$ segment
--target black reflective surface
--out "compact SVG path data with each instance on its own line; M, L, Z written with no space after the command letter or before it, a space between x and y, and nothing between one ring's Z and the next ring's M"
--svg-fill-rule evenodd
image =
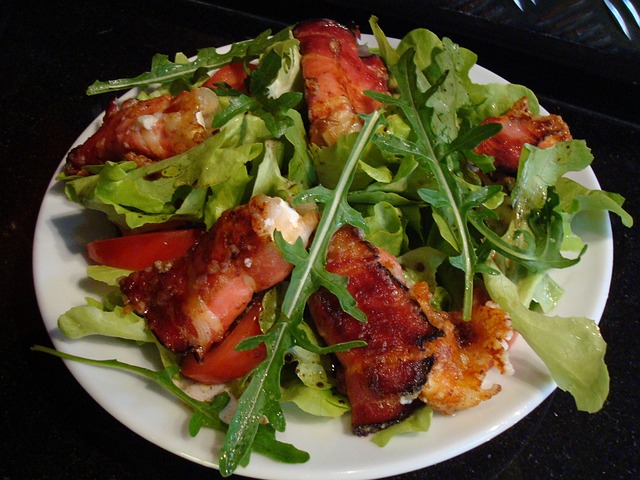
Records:
M371 2L369 7L357 7L357 2L281 2L267 6L222 6L213 2L87 1L83 2L7 1L0 3L0 73L1 253L3 310L0 336L1 476L7 479L67 478L124 479L220 478L218 473L166 452L133 433L100 408L78 384L59 360L29 350L33 344L50 345L36 302L31 272L31 246L38 209L47 185L71 143L108 102L106 97L86 97L83 90L95 80L131 76L147 69L153 53L195 53L197 48L226 44L305 18L322 16L359 24L365 32L369 14L376 14L388 36L400 36L418 25L448 36L479 54L479 62L507 79L533 87L545 108L564 117L576 138L585 138L596 158L593 167L604 189L617 191L627 198L627 208L637 220L640 215L640 191L636 177L640 156L640 130L637 82L553 58L553 52L529 51L509 44L509 29L504 29L504 48L494 41L503 34L497 25L487 42L473 33L471 20L431 23L438 16L414 15L400 2ZM395 477L399 479L524 479L537 478L580 479L585 478L630 479L639 477L638 438L640 423L638 419L640 347L637 280L640 264L638 228L626 229L614 217L615 263L610 296L600 327L608 343L607 360L611 376L611 393L602 412L593 415L577 412L570 396L558 391L530 415L500 436L470 452L433 467Z

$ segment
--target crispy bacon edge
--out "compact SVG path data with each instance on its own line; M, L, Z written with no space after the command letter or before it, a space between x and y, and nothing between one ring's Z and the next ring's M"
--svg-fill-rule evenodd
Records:
M486 118L481 124L498 123L502 124L502 130L496 135L484 141L475 149L475 153L493 156L496 169L509 173L515 173L518 169L521 152L524 145L528 144L542 148L548 148L559 142L573 140L568 126L560 116L553 114L542 116L535 116L529 110L527 97L522 97L514 103L511 109L501 116Z
M360 322L344 312L335 296L322 288L312 295L308 304L315 325L320 335L329 345L352 340L364 340L368 345L335 354L341 366L340 382L351 404L351 424L354 435L363 436L385 428L406 418L420 403L415 400L425 384L435 357L425 349L425 345L444 334L430 323L402 279L395 275L400 271L395 258L363 239L362 232L349 225L338 230L331 241L327 258L327 271L348 277L348 290L354 297L358 306L367 316L367 322Z
M116 98L111 101L100 126L97 131L82 144L74 148L68 153L64 170L65 175L89 175L88 166L104 164L108 161L116 162L126 160L135 161L139 166L174 156L187 150L204 141L212 133L211 122L215 113L220 108L217 96L209 88L198 88L191 91L184 91L175 96L166 94L144 100L133 98L126 100L120 104Z
M158 263L144 271L134 272L119 282L127 307L144 316L150 329L164 346L176 353L192 353L200 359L213 343L221 340L231 324L245 309L255 293L263 291L284 280L292 270L292 265L285 261L273 239L273 231L277 228L288 242L301 238L306 245L317 223L317 213L314 209L301 215L280 198L260 195L251 199L249 203L226 211L214 225L187 254L172 262Z
M412 293L421 306L426 316L433 325L443 331L444 335L429 343L426 348L436 359L428 379L421 392L419 398L437 411L444 414L452 414L460 410L473 407L501 392L501 385L494 384L487 387L483 385L487 372L494 366L501 374L510 375L514 372L509 360L508 351L513 335L511 320L508 314L480 292L475 296L478 300L472 311L472 320L464 321L460 312L437 311L430 305L432 295L426 282L420 282L412 287Z

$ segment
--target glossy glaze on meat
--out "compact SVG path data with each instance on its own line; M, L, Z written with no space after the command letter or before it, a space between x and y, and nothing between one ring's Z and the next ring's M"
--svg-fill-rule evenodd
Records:
M86 166L103 164L108 161L116 162L126 160L134 161L139 165L168 158L183 152L204 141L212 132L211 126L213 117L220 107L217 96L209 88L200 88L187 92L183 92L175 96L167 94L146 100L130 99L125 101L119 106L116 99L109 105L100 128L86 142L69 152L64 172L69 175L87 175Z
M524 144L528 144L542 148L548 148L561 141L570 141L572 137L567 124L557 115L535 116L528 110L528 99L524 97L514 103L513 107L502 116L486 118L482 123L498 123L502 124L502 130L496 135L484 141L475 149L476 153L487 155L494 157L494 164L497 169L510 173L517 173L520 156Z
M360 57L357 43L359 34L331 20L318 20L299 23L294 29L294 35L300 42L302 72L305 84L305 96L307 104L310 127L309 135L311 143L322 146L333 145L339 135L360 131L363 122L357 115L363 113L370 113L380 107L379 103L364 94L365 90L387 92L388 73L386 67L380 58L375 55Z
M317 212L313 211L301 216L283 200L260 195L255 197L247 204L225 212L216 223L185 256L166 264L157 264L146 270L132 273L120 283L129 308L145 316L149 327L164 346L176 353L192 352L200 359L212 343L219 341L232 323L245 309L255 293L268 289L285 279L293 268L284 259L272 238L275 229L281 232L285 240L292 243L299 237L306 244L317 223Z
M443 334L440 330L432 326L402 279L396 276L395 259L363 239L361 231L346 225L332 237L327 259L327 271L349 278L348 289L355 299L359 308L367 315L368 321L363 323L343 312L336 297L325 289L321 289L312 296L309 302L310 311L319 334L329 345L354 340L364 340L368 345L336 354L341 366L341 374L352 409L352 430L357 435L366 435L398 422L411 413L419 402L414 402L426 382L435 357L423 346Z

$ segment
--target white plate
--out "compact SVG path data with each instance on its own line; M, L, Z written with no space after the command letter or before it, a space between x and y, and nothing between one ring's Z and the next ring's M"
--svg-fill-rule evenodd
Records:
M516 373L508 378L491 371L487 381L501 384L503 388L500 394L478 406L449 417L435 414L429 432L396 437L383 449L364 438L357 438L350 434L348 419L326 420L304 414L286 404L287 431L277 437L311 453L310 462L298 465L281 464L256 454L248 467L239 469L237 474L264 479L292 480L349 478L353 480L379 478L423 468L454 457L485 442L509 428L538 406L556 388L546 368L520 337L512 347L510 356ZM62 185L52 179L42 204L35 232L33 256L35 286L40 309L54 346L60 351L97 359L117 358L122 361L152 368L161 368L153 352L104 338L68 340L57 329L57 317L72 306L84 304L86 296L98 296L97 286L86 278L85 243L114 234L114 230L101 214L85 210L65 198ZM221 436L214 431L201 431L195 439L189 436L187 426L191 413L176 400L145 379L127 373L66 361L70 371L87 392L108 412L133 431L162 448L200 464L215 468ZM612 269L613 246L609 218L604 212L579 219L576 229L590 246L578 266L560 272L555 276L566 291L554 314L585 316L599 321L607 299ZM471 72L475 82L484 83L506 81L477 65ZM600 188L591 168L572 176L590 189ZM86 140L99 124L99 117L80 136L74 146ZM362 35L365 42L376 44L372 36Z

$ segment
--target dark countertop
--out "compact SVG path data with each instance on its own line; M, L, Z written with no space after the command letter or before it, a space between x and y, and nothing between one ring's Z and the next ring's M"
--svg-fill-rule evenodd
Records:
M388 36L399 36L417 26L426 27L448 36L479 54L479 63L510 80L531 86L547 109L564 117L576 138L585 138L596 158L593 167L604 189L621 193L627 200L627 208L637 221L640 216L640 188L635 176L640 160L639 84L608 71L582 67L550 52L529 51L536 43L517 45L504 37L504 48L494 42L501 32L499 25L485 42L468 20L431 22L426 8L414 16L398 1L376 11L319 1L307 4L284 1L245 14L213 2L89 1L80 2L4 1L0 6L0 62L3 72L0 76L0 149L2 193L1 252L3 305L0 365L2 420L0 475L3 479L69 478L122 479L220 478L218 473L167 452L136 435L109 415L82 389L59 360L30 351L33 344L51 345L36 303L31 270L31 248L38 209L49 181L68 148L91 120L107 105L107 97L86 97L83 90L95 80L128 76L146 70L153 53L195 52L196 48L227 44L304 18L326 16L347 23L353 21L365 27L369 14L376 14ZM611 375L611 392L602 412L593 415L577 411L570 396L557 390L541 406L505 433L470 452L430 468L394 477L399 480L472 478L477 479L583 478L640 479L638 407L640 386L637 373L640 362L640 334L637 279L640 266L638 226L628 230L614 217L615 262L610 296L600 325L608 346L606 359Z

